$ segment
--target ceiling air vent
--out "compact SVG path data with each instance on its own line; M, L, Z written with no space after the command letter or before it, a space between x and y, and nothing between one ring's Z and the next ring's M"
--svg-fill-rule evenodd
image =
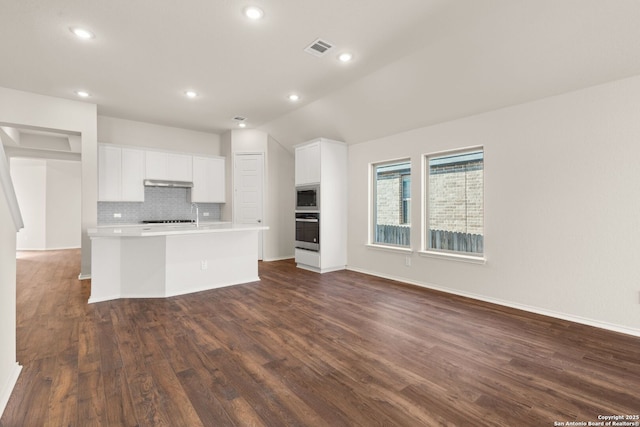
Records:
M232 119L238 121L242 121L246 120L246 118L241 116L236 116Z
M304 51L315 56L319 57L324 56L327 52L333 48L333 45L325 40L317 39L310 45L304 49Z

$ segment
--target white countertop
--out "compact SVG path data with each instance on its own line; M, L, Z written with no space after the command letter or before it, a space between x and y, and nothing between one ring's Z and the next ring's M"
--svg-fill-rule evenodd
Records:
M125 225L103 226L88 229L88 234L90 238L110 237L138 237L195 234L259 230L267 230L267 226L256 224L235 224L227 222L207 222L205 223L200 223L198 227L193 223L181 224Z

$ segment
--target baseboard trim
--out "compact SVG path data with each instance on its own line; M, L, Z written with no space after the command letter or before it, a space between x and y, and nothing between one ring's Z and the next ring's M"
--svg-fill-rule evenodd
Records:
M78 277L79 280L86 280L91 279L91 274L84 274L80 273Z
M23 367L16 362L14 367L12 371L0 390L0 418L4 411L19 377L22 368Z
M124 298L119 294L115 295L107 296L96 298L90 296L87 302L89 304L97 303L102 302L114 300ZM148 297L146 298L152 298L150 297L146 296Z
M81 249L81 247L79 246L73 246L69 247L47 247L29 248L17 247L16 250L19 251L49 251L64 250L77 249Z
M266 258L261 261L268 262L279 261L291 259L295 258L295 256L293 255L288 255L286 256L270 258Z
M410 280L355 267L347 266L347 270L361 273L383 278L438 291L469 298L481 301L511 308L568 321L633 336L640 337L640 330L610 323L568 314L542 308L479 295L471 293L457 291L427 283Z

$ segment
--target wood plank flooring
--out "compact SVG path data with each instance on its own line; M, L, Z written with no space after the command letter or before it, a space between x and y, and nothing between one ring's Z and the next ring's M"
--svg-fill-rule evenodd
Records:
M18 361L25 367L0 422L0 426L436 426L553 426L555 422L598 421L598 415L640 414L640 339L346 271L320 275L295 268L292 260L260 264L260 282L165 299L123 300L87 305L91 284L78 281L79 250L62 251L21 253L18 263L17 328Z

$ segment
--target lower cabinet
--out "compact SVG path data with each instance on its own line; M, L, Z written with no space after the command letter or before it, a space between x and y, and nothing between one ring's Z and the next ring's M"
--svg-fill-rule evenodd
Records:
M296 248L295 251L295 261L298 267L303 268L308 267L306 268L313 271L317 271L321 268L320 259L320 254L319 252Z

